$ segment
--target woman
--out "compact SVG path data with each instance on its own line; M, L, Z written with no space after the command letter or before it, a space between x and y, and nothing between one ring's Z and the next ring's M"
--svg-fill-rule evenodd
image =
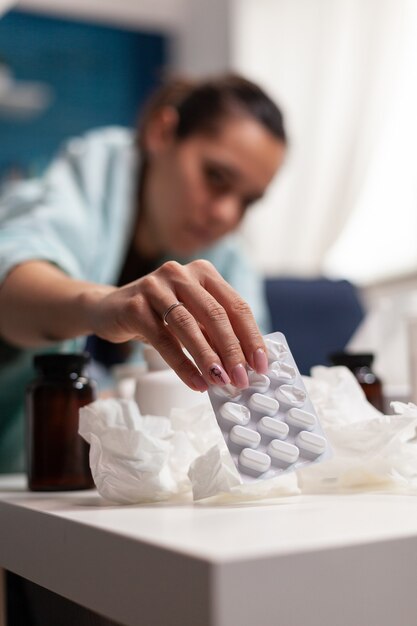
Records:
M138 143L123 129L104 129L70 142L42 180L11 188L0 206L0 458L0 472L21 470L22 420L17 418L34 351L42 350L80 347L79 338L94 334L115 344L139 339L151 342L185 383L197 391L205 391L209 384L232 383L241 388L247 387L246 363L262 374L268 368L265 347L253 313L260 301L259 287L233 241L223 238L238 226L248 206L260 198L284 159L285 135L280 110L258 86L238 76L227 76L197 84L175 83L160 91L143 117ZM187 348L195 363L185 356L181 346Z

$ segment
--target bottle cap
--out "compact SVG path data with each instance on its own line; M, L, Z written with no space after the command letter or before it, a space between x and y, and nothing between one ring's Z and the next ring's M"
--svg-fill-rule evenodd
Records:
M340 366L345 366L352 370L362 367L366 367L371 368L374 358L374 354L370 353L352 353L340 351L330 354L328 358L333 365Z
M36 369L46 375L51 375L77 373L81 373L90 360L90 355L87 351L80 353L52 353L38 354L34 356L33 362L35 369Z

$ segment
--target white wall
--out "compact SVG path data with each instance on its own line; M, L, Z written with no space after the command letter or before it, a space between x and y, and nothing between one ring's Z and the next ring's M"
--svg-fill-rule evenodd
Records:
M230 22L231 16L229 0L188 0L185 7L184 19L180 26L175 39L173 51L173 67L180 72L195 76L221 72L230 68L231 60L231 26Z

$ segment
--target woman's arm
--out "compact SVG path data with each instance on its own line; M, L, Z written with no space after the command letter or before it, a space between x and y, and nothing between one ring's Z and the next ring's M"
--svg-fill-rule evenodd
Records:
M55 266L47 262L35 260L18 265L10 272L0 287L0 336L11 344L24 348L41 346L79 336L91 334L92 330L89 326L87 311L96 299L98 300L116 288L71 279Z
M169 261L150 274L121 288L108 287L71 279L54 266L46 262L34 261L19 265L7 276L0 290L0 334L7 342L23 347L31 347L82 335L95 334L114 343L134 339L145 339L153 345L184 382L194 389L202 391L207 388L207 383L225 384L231 381L238 387L247 387L248 381L245 366L246 362L259 373L265 373L268 365L264 343L249 306L230 286L208 261L198 260L185 265ZM169 325L165 326L162 320L163 314L177 300L185 305L174 308L168 316ZM182 345L188 350L197 366L184 354Z

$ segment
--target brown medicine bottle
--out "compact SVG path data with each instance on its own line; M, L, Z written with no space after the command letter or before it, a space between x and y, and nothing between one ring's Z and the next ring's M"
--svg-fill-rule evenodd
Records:
M96 394L95 383L84 376L84 369L89 359L87 352L79 354L43 354L34 357L34 366L38 377L28 385L26 397L28 486L30 490L39 491L72 490L90 488L94 486L89 466L89 446L78 433L79 408L93 401Z
M360 353L338 352L329 356L331 362L335 365L342 365L348 367L352 372L361 386L365 394L368 401L376 408L380 411L384 413L384 400L381 380L376 375L372 370L372 365L374 358L373 353Z

